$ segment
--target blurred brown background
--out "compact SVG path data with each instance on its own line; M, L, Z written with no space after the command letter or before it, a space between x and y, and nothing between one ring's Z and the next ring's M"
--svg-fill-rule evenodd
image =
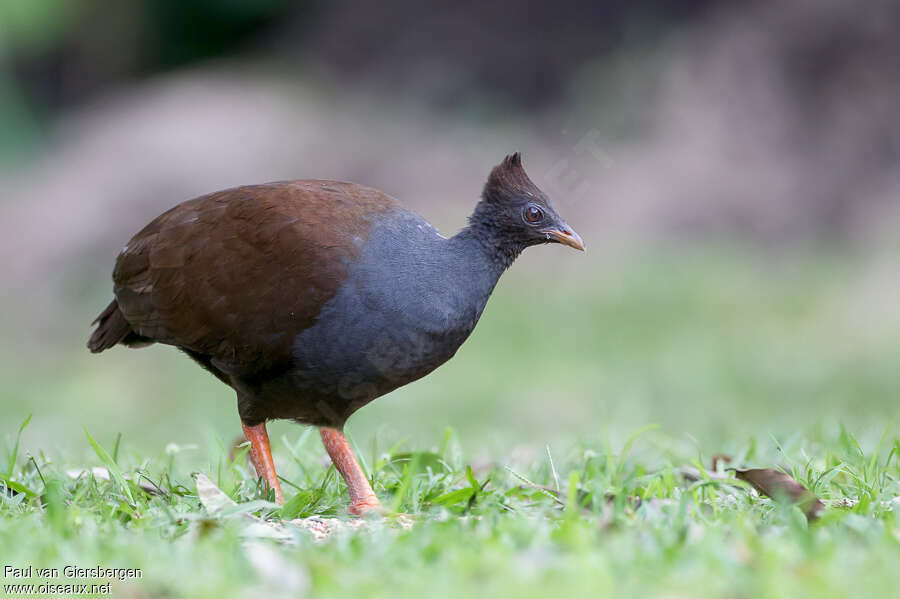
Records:
M703 317L711 297L702 283L734 295L722 310L751 332L772 325L773 337L758 339L759 359L797 365L808 346L780 345L781 322L798 323L790 309L758 315L744 308L774 305L826 306L806 323L822 336L807 339L809 347L832 348L813 387L741 387L749 411L764 421L768 407L803 389L795 421L814 414L830 384L828 365L886 364L864 383L865 401L873 400L872 423L896 410L897 380L885 351L898 349L900 163L900 3L884 0L855 4L833 0L743 3L726 0L561 2L293 2L285 0L2 0L0 8L0 250L6 284L2 327L5 376L10 380L0 408L6 431L30 411L44 414L31 426L46 439L80 439L80 424L110 418L99 428L137 430L148 421L139 407L158 402L158 371L186 362L159 349L90 359L82 349L90 321L110 297L109 275L117 249L149 219L183 199L239 184L294 178L336 178L383 188L450 234L463 224L491 167L510 151L523 150L528 171L588 243L586 257L534 249L515 265L499 303L531 313L547 314L546 330L563 338L553 315L571 311L582 334L600 338L624 317L634 324L607 353L579 352L585 370L557 371L571 381L558 400L580 415L557 424L564 432L609 403L636 406L632 419L613 412L585 430L659 420L676 430L692 430L676 416L702 392L687 385L666 409L658 391L629 391L627 403L585 376L616 355L630 355L617 391L661 375L661 390L673 388L638 323L661 310L671 315L658 331L684 321L670 297L692 301L715 339L708 355L719 355L730 337ZM425 383L380 411L408 435L420 420L403 421L435 388ZM420 421L466 427L476 411L443 411L439 402ZM834 419L859 417L855 395L834 397ZM548 356L537 352L509 365L508 378ZM537 414L547 397L501 400ZM709 405L735 400L724 387L707 391ZM693 382L722 371L712 363L691 372ZM226 392L211 382L200 390L223 404ZM621 292L623 305L645 307L630 318L610 298ZM649 287L629 286L633 272L654 281ZM523 432L554 426L535 415ZM153 439L188 436L177 424L174 432L157 432ZM224 432L237 416L224 414L215 423ZM178 382L205 376L186 367ZM681 339L675 351L691 352L693 341ZM213 411L211 399L197 413Z

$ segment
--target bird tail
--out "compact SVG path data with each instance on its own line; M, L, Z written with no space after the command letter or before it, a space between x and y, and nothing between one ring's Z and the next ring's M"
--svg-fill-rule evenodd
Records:
M88 341L87 346L92 353L98 353L110 348L121 342L127 345L136 345L142 341L150 341L133 331L130 325L125 319L115 299L106 308L92 323L98 325Z

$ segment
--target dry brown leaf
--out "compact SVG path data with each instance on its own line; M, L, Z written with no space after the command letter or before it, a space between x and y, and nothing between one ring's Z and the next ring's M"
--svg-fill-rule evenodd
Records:
M774 469L733 469L737 478L750 484L760 493L772 498L784 496L803 510L809 520L815 520L825 506L816 496L788 474Z

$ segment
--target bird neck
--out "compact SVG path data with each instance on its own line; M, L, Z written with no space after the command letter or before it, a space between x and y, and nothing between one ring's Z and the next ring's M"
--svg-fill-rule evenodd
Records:
M469 224L457 233L451 240L456 244L472 253L487 266L497 279L515 260L525 249L525 245L513 242L494 227L471 218Z

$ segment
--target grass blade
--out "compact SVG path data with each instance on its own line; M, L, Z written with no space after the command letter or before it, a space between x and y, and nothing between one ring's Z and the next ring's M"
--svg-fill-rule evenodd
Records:
M106 467L109 472L111 477L120 488L133 506L135 502L131 492L130 487L124 477L119 467L110 455L98 442L94 440L86 429L84 429L85 434L89 442L97 456Z
M411 462L405 466L400 488L394 498L392 507L392 511L398 512L404 499L408 493L412 485L414 475L418 468L419 458L419 453L414 453Z
M6 479L12 479L13 473L17 459L21 435L29 423L33 414L29 414L22 423L19 428L16 436L16 440L10 455L9 463L6 475Z
M10 480L9 478L4 476L0 476L0 482L7 488L17 493L21 493L25 494L30 497L34 497L37 496L37 493L25 486L20 483Z
M618 463L615 470L617 476L623 472L625 467L627 458L631 451L634 445L641 436L648 432L659 429L660 425L655 423L651 423L640 428L630 435L626 441L618 457Z
M469 501L476 492L476 489L472 487L465 487L465 488L454 490L439 496L430 501L432 504L450 506L460 503Z

